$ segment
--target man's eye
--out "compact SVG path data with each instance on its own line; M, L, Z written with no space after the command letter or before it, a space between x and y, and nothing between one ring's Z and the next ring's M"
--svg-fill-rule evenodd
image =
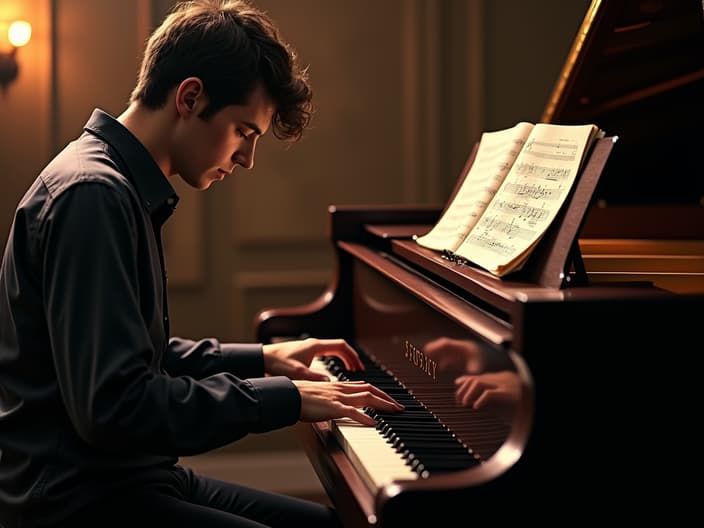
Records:
M246 134L243 130L239 129L238 128L237 132L241 138L246 139L247 139L247 135Z

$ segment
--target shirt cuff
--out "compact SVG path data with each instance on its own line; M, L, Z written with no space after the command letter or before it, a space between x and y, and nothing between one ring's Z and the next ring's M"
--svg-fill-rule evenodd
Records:
M222 343L220 346L224 369L223 370L233 373L241 378L254 378L264 376L264 365L263 348L262 344L226 343Z
M260 410L258 430L252 432L265 432L294 424L299 420L301 412L301 396L295 384L288 378L284 376L272 376L261 378L256 378L247 380L255 389L260 405Z

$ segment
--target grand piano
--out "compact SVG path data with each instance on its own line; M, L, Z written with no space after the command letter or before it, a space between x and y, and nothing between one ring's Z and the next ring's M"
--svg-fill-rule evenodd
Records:
M336 277L320 297L305 306L273 308L260 312L254 321L257 338L263 343L306 336L346 338L357 350L368 368L362 372L348 372L335 358L316 358L315 366L336 379L365 379L383 388L407 406L399 415L376 414L378 427L364 427L340 420L296 426L306 453L346 527L390 527L491 519L529 519L571 522L605 518L631 520L665 513L671 522L684 513L688 495L679 485L701 470L696 420L699 403L697 360L704 348L701 326L704 312L704 20L701 1L593 0L541 119L549 123L595 123L614 137L601 161L598 183L583 215L556 223L527 262L524 271L498 279L469 263L460 263L418 245L412 237L428 231L441 216L441 206L330 206L329 235L337 260ZM564 246L555 263L556 243Z

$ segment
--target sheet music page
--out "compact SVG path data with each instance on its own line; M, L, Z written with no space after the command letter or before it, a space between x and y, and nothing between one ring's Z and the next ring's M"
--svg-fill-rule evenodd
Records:
M460 245L482 214L505 178L524 144L534 125L526 122L521 122L509 129L482 133L475 159L456 194L438 222L427 234L416 239L417 243L431 249L455 251Z
M559 125L542 123L536 125L502 184L481 218L467 237L457 249L456 254L469 260L499 276L520 269L530 251L537 243L545 232L563 204L575 180L587 149L598 132L603 133L593 125Z

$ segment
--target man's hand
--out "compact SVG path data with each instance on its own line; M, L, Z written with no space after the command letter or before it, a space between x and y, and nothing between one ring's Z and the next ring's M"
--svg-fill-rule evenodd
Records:
M362 407L369 407L384 412L400 412L404 407L387 394L373 385L363 381L329 382L298 380L293 382L297 387L301 396L301 413L300 420L306 422L314 422L346 417L365 425L373 426L377 423L373 418L363 412Z
M314 357L323 355L334 356L343 361L347 369L351 371L364 370L363 365L356 351L343 339L321 339L309 338L303 340L287 341L263 345L263 349L265 370L267 374L286 376L292 379L319 381L326 381L330 379L324 374L313 371L309 367Z

